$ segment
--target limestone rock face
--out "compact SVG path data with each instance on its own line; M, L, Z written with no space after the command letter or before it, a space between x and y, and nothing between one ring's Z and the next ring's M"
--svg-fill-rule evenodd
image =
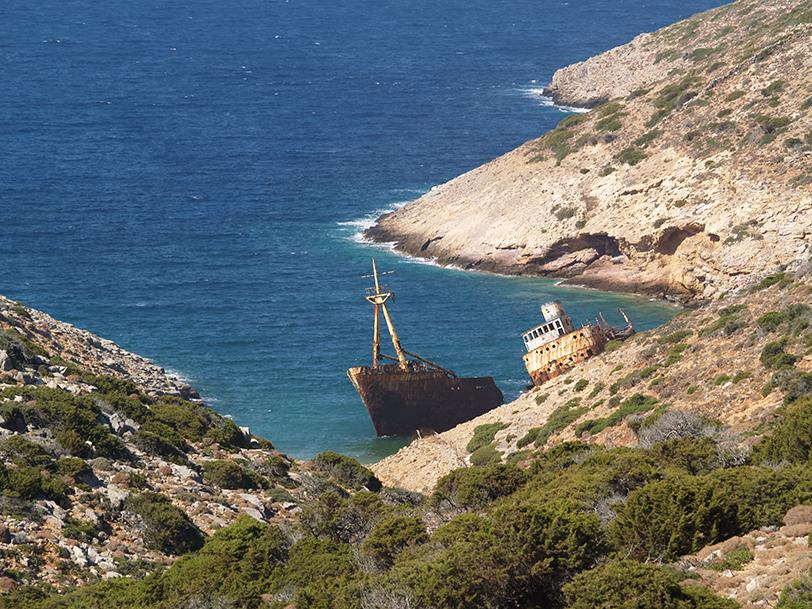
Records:
M812 56L812 25L797 17L806 5L800 0L741 0L634 40L595 58L558 71L548 90L561 103L591 106L609 100L586 114L570 116L551 132L435 188L394 212L381 216L365 235L374 241L391 242L404 253L462 267L506 273L560 276L571 282L600 288L640 292L687 301L705 301L742 284L747 276L807 258L812 250Z

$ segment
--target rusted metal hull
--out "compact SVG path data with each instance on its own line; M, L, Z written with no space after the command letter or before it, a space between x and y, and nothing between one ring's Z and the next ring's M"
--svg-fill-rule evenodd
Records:
M527 353L523 357L525 365L534 385L540 385L549 380L576 366L589 358L602 352L607 341L606 333L598 326L586 326L562 336Z
M491 377L467 378L456 378L441 370L432 369L402 370L396 364L376 367L356 367L348 369L348 376L365 404L378 436L409 435L418 430L444 431L484 413L503 403L503 396Z

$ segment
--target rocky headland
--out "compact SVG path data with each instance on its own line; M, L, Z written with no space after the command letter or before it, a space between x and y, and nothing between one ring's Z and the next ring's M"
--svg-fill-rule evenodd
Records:
M566 278L569 282L605 289L646 293L692 303L711 299L744 283L749 274L770 272L778 266L809 257L812 226L812 82L812 9L807 1L740 0L636 39L598 56L557 71L546 91L561 104L594 107L590 112L566 117L555 129L490 162L437 187L415 201L380 218L365 234L371 240L394 243L401 252L469 269Z

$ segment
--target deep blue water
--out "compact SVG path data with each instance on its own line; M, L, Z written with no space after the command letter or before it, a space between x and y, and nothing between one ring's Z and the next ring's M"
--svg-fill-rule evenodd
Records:
M353 221L410 198L551 128L563 115L531 92L548 81L554 70L720 2L711 0L449 1L174 1L3 0L0 17L0 292L109 338L186 376L219 410L298 457L329 448L369 459L397 448L398 440L378 440L343 371L370 358L371 312L361 297L371 254L377 256L399 298L391 311L406 347L464 373L492 373L508 398L525 386L519 332L536 323L539 301L561 297L577 320L623 306L643 328L662 322L674 311L642 299L555 288L551 282L465 273L419 264L355 242Z

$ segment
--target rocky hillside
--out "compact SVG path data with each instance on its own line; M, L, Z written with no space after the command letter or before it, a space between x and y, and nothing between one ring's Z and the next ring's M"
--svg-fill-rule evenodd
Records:
M734 444L750 445L770 423L785 400L785 390L805 392L810 390L808 374L812 371L812 312L809 306L812 282L806 265L796 273L775 273L701 309L684 312L660 328L637 334L623 343L610 342L607 351L570 371L522 394L518 399L443 433L418 440L371 467L384 483L421 492L430 492L439 478L458 467L500 460L520 461L538 449L573 440L608 446L650 445L660 439L654 421L677 419L681 414L695 415L723 428ZM781 373L788 378L776 381L776 368L764 353L778 346L793 353L793 374Z
M299 504L314 492L337 487L331 482L329 460L304 466L275 451L271 444L205 407L194 390L144 358L125 351L113 343L0 296L0 550L3 559L0 590L9 590L24 584L45 583L61 586L142 573L201 546L205 537L246 515L260 522L284 522L299 510Z
M647 35L604 54L557 72L547 91L561 103L596 106L591 112L566 117L555 129L509 153L432 190L418 200L380 218L366 235L375 241L392 242L403 252L463 267L517 274L551 275L594 287L662 295L683 301L709 300L742 284L748 274L768 272L809 255L812 226L812 4L807 0L740 0Z

